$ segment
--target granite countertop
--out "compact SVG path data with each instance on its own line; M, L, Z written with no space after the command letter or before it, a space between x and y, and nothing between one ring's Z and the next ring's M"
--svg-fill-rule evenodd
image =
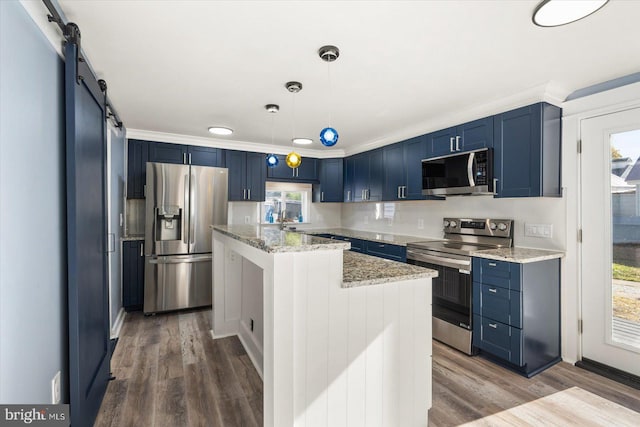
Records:
M371 285L408 280L423 278L432 278L438 276L438 271L413 265L384 259L351 251L343 251L343 283L342 287L346 288Z
M350 243L345 241L333 240L314 236L297 232L280 230L278 226L233 225L229 226L222 225L218 226L211 226L211 228L225 235L249 245L269 253L294 252L321 250L350 249Z
M303 229L297 230L303 233L310 234L319 234L324 233L366 240L393 244L401 246L406 246L407 243L420 241L437 240L442 240L432 238L389 234L340 228L331 228L327 229Z
M488 259L518 263L522 264L560 258L564 257L565 253L560 251L555 251L539 249L515 247L510 248L506 248L483 250L476 251L471 253L472 256Z
M119 239L122 241L141 241L145 240L145 236L143 235L133 235L129 236L124 236Z

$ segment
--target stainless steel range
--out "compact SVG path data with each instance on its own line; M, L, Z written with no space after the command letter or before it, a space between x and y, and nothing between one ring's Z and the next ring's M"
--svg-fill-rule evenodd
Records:
M433 289L433 337L438 340L468 354L472 354L472 270L471 253L479 250L513 246L513 220L496 219L445 218L443 222L444 239L407 243L407 262L413 264L437 270L439 274L437 278L432 279Z

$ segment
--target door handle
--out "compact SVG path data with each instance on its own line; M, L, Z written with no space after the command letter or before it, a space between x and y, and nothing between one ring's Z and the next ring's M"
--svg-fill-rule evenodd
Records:
M186 245L189 243L188 238L189 232L188 234L188 229L187 224L188 218L186 210L189 208L189 198L190 200L189 193L190 189L189 188L189 175L184 175L184 199L182 213L182 226L181 231L183 235L183 241Z
M492 293L497 293L497 289L495 288L489 288L488 291Z
M497 324L493 323L489 323L488 326L494 329L497 329Z
M467 167L467 171L469 186L473 187L474 185L475 187L474 172L474 167L476 162L475 157L475 153L470 153L468 159Z
M190 192L189 220L190 225L189 232L190 236L189 239L191 244L195 244L195 220L196 222L195 212L197 208L196 203L195 196L197 192L197 181L194 173L191 175Z
M455 141L456 147L456 151L460 151L460 138L461 138L460 136L456 136Z

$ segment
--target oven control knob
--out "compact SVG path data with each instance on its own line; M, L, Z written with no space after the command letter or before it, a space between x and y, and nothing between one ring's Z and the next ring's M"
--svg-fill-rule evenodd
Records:
M445 220L443 223L443 226L446 227L444 228L449 227L450 223L448 220Z
M489 225L491 230L495 230L497 227L497 226L494 222L490 222L490 224Z
M456 221L450 221L449 227L450 226L451 228L455 228L457 225Z
M507 226L503 223L499 223L498 225L498 229L501 231L505 231L507 228Z

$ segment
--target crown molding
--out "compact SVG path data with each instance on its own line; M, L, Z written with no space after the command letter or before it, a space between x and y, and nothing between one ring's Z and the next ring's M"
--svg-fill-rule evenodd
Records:
M159 132L137 129L127 129L126 133L128 139L137 139L150 141L219 148L244 151L280 154L285 155L291 152L291 147L286 147L274 145L244 141L229 140L210 137L202 137L178 134ZM299 147L295 147L295 151L303 156L318 158L338 158L345 157L345 151L341 149L328 151L324 150L307 149Z

